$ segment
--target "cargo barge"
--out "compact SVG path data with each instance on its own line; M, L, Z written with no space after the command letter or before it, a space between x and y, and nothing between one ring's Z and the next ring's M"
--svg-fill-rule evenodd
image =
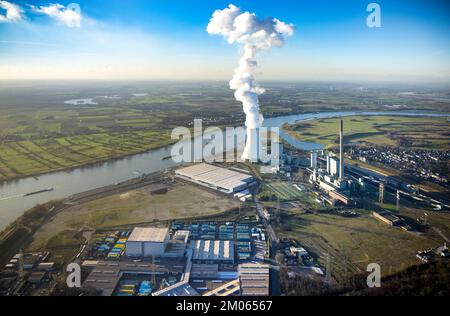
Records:
M31 192L24 194L25 197L46 192L49 192L54 190L55 189L51 187L49 188L48 188L36 191Z

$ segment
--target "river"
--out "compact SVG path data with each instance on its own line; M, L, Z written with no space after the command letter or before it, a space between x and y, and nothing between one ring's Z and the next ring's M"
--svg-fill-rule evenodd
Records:
M171 146L120 159L108 161L91 166L78 168L68 171L63 171L45 174L36 178L30 177L0 183L0 230L12 222L24 212L37 204L46 202L53 199L59 199L67 197L73 194L134 178L137 170L144 173L152 173L176 166L172 159L163 159L171 155ZM390 115L433 116L449 116L449 114L442 114L419 112L365 112L359 111L349 112L325 112L282 116L265 119L263 126L272 127L280 127L286 123L292 124L298 121L319 118L341 117L355 115L381 115L386 114ZM320 144L301 142L280 131L280 136L292 145L300 149L309 150L323 148ZM23 194L43 189L53 187L53 191L23 197Z

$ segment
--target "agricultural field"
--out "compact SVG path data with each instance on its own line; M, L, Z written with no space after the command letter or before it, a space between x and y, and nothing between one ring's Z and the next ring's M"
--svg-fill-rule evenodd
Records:
M173 142L170 137L171 130L178 126L192 127L194 117L203 120L203 126L242 126L245 120L241 104L235 100L227 82L69 82L2 82L0 89L0 182L20 177L40 174L109 160L167 145ZM378 110L394 111L407 110L450 111L450 103L445 88L414 87L414 93L402 93L406 87L363 87L353 84L299 83L273 83L267 82L263 84L267 91L260 99L262 113L265 117L321 111ZM326 135L302 135L299 137L313 139L323 137L322 142L333 143L330 124Z
M343 118L344 122L345 143L367 143L379 145L400 146L404 143L408 143L410 148L433 149L446 149L450 148L449 134L450 134L450 123L446 117L437 117L435 118L425 117L381 116L352 116ZM299 122L293 125L285 125L284 128L287 133L300 140L319 143L328 147L332 147L338 144L339 123L340 119L336 118Z
M72 136L38 139L34 139L12 142L4 142L0 144L0 181L22 176L39 174L71 168L107 160L112 158L121 157L131 154L137 153L164 146L170 143L170 137L167 132L159 132L148 130L120 133L95 133Z
M338 281L353 273L364 271L369 263L375 262L380 264L382 275L389 275L402 270L410 266L421 263L414 255L419 250L440 246L442 239L432 232L423 234L402 231L398 228L387 225L375 219L366 210L357 210L359 216L351 218L328 213L306 214L301 214L294 212L283 213L279 224L273 225L278 237L286 237L298 240L318 261L325 268L328 261L333 277Z
M219 126L231 122L243 121L240 106L233 98L231 91L211 86L207 90L209 94L204 94L205 87L201 85L190 86L159 84L145 86L147 93L137 94L144 87L124 87L95 85L99 90L83 85L72 91L69 86L55 86L53 90L42 87L35 87L25 91L0 89L0 181L26 176L39 174L91 164L142 152L168 145L178 140L171 140L171 130L178 126L191 127L194 118L202 118L205 126L214 124ZM92 102L67 105L66 101L80 99L94 93Z

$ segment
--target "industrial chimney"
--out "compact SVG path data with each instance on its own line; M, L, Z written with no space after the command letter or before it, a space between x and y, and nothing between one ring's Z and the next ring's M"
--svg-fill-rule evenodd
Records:
M340 120L340 168L339 177L342 181L344 178L344 162L343 143L343 120Z

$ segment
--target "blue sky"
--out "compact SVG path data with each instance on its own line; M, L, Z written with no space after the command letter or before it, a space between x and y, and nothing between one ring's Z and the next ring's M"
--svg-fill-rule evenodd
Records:
M128 1L106 0L76 1L80 5L82 19L79 27L67 24L54 16L38 12L39 8L58 3L66 7L71 1L10 1L22 9L21 19L0 22L0 79L110 79L114 80L133 79L194 79L223 80L231 77L239 57L239 48L229 44L221 37L208 35L205 30L212 13L233 3L245 11L255 12L259 17L273 17L296 25L295 35L287 40L284 48L275 48L262 54L259 59L261 80L418 81L450 81L450 6L447 1L392 0L376 1L349 0L335 1L315 0L270 1L252 0L232 1L200 0L196 1L168 0L132 0ZM382 28L368 28L366 24L366 5L371 2L377 2L381 7ZM6 15L5 9L0 9L0 14Z

